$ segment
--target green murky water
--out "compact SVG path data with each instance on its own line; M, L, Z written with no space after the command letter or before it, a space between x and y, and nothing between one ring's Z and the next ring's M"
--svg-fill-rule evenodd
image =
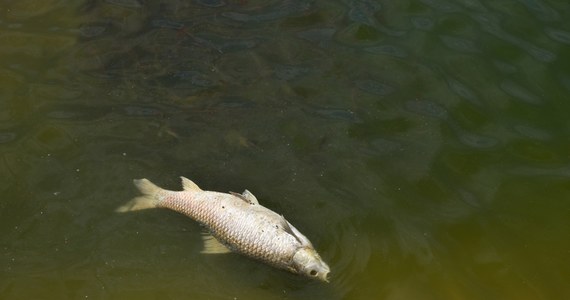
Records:
M179 0L35 1L1 1L0 10L0 299L569 299L570 287L570 3L559 0L482 1L474 0L335 1ZM137 194L130 180L145 177L171 189L180 189L180 175L191 178L203 188L222 191L250 189L264 205L284 215L311 239L332 269L331 284L311 282L236 255L202 256L199 226L187 218L162 209L118 216L112 210Z

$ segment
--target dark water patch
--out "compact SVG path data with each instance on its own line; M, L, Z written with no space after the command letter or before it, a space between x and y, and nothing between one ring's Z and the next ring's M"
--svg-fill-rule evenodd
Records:
M386 55L398 58L405 58L409 56L408 52L404 49L398 46L390 45L383 45L379 46L369 47L365 48L365 51L374 54L379 54Z
M56 152L62 151L66 149L70 149L76 142L64 128L59 126L47 126L40 129L35 133L33 140L37 148L42 149L51 153Z
M393 87L384 83L372 80L356 80L354 83L359 89L369 93L372 94L380 96L386 96L393 93L395 90Z

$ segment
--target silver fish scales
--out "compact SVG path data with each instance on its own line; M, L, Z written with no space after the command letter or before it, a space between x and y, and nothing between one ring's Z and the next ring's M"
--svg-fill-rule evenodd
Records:
M255 196L246 190L241 194L204 191L189 179L181 177L184 191L173 191L165 190L155 185L146 179L134 180L135 184L143 195L134 199L116 210L122 212L158 207L167 208L182 213L206 226L212 235L204 237L204 248L203 253L225 253L231 251L239 253L293 273L328 282L327 278L330 268L321 258L309 240L302 234L282 216L259 204Z

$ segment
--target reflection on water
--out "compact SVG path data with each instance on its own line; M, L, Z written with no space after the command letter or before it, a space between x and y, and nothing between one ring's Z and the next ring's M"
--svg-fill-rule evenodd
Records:
M21 1L6 3L0 10L0 186L0 299L120 298L285 299L567 299L569 204L568 122L570 79L568 72L569 7L565 2L543 0L500 2L427 0L401 2L361 0L317 1L292 0L254 1L206 0L187 1L89 0L81 1ZM223 191L249 189L268 207L283 214L311 239L331 268L331 284L314 283L236 255L208 256L200 255L200 226L180 215L160 210L117 216L112 210L136 194L130 179L146 177L169 189L179 189L178 176L188 176L207 189Z

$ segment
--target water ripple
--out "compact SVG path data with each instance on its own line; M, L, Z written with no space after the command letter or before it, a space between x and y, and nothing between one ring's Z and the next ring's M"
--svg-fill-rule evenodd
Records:
M122 109L125 115L130 116L141 117L145 117L158 116L163 114L164 113L160 110L156 108L145 106L131 105L129 105L122 108Z
M479 105L480 103L478 98L474 92L474 91L469 88L465 85L457 80L453 79L454 78L449 78L447 81L450 88L450 89L461 97L471 102L471 103Z
M208 7L221 7L226 5L226 2L222 0L195 0L195 2L201 5Z
M543 1L537 0L518 0L535 14L532 14L542 21L551 22L558 21L560 20L560 16L558 12L552 8L546 5Z
M461 10L460 7L447 1L437 0L419 0L423 3L439 11L449 13L457 12Z
M522 167L516 167L511 170L513 174L536 177L535 176L539 177L548 176L557 177L570 178L570 166L553 166L552 168L542 167L526 167L520 166Z
M379 82L371 80L357 80L356 82L355 80L355 85L360 89L366 92L376 95L381 96L385 96L390 94L394 92L394 88L386 84Z
M92 24L86 24L81 26L79 30L81 36L88 38L90 38L98 36L104 33L107 29L107 25L105 24L100 24L94 23Z
M304 31L298 32L298 36L304 39L314 42L321 42L326 40L330 40L334 35L336 31L336 28L317 28L315 29L311 29Z
M434 22L432 19L425 17L412 17L411 20L412 24L418 29L427 31L431 30L434 26Z
M500 143L496 138L469 133L465 131L461 130L456 130L457 135L458 135L461 142L470 147L480 149L488 149L494 147Z
M552 39L559 42L570 45L570 32L558 29L552 28L545 28L545 31L548 36Z
M138 8L142 7L142 5L140 1L136 0L107 0L105 1L111 4L128 8Z
M448 118L448 111L442 106L432 101L426 100L410 100L412 101L407 101L405 105L406 109L412 112L427 116L433 117L444 120Z
M227 12L223 12L221 15L229 19L237 22L248 23L255 23L273 21L287 17L292 15L297 14L308 11L310 8L310 4L301 1L289 0L284 2L280 5L275 7L266 12L256 13Z
M529 125L520 124L514 126L515 131L521 135L528 138L538 140L544 141L552 139L552 135L546 131L538 128L533 127Z
M402 150L403 149L403 145L401 143L394 141L381 138L376 138L371 141L370 144L375 151L374 150L374 155L379 155L377 154L383 155L391 153Z
M473 41L466 39L453 36L443 35L441 35L440 38L445 45L449 48L453 50L455 50L459 52L470 53L476 53L480 52L479 48Z
M500 22L498 18L494 16L479 14L473 14L472 18L478 22L483 30L497 37L514 45L519 47L524 50L530 55L536 59L543 62L551 62L557 59L557 55L556 54L545 49L543 49L527 41L512 35L504 31L500 26Z
M355 279L363 272L367 265L372 251L369 239L370 238L355 228L352 222L342 222L335 231L333 244L337 247L331 248L327 256L331 257L331 261L334 262L334 273L331 273L331 280L338 293L345 294L352 289L356 283Z
M345 109L340 108L324 107L313 107L312 110L318 115L327 119L337 120L341 120L351 122L359 122L360 120L356 114L352 111Z
M7 143L12 141L16 139L17 138L17 134L13 132L0 132L0 144Z
M365 48L365 51L370 53L377 54L382 54L392 56L398 58L404 58L408 57L408 55L407 51L397 46L391 45L381 45L383 46L379 46L369 47Z
M364 24L370 25L371 26L375 26L377 22L376 21L374 14L381 9L381 4L371 1L351 1L351 7L348 13L348 16L351 21L358 22Z
M274 72L275 76L281 80L289 81L299 77L308 73L309 73L310 69L309 68L289 65L277 65L274 70Z
M111 110L105 107L99 106L95 107L79 105L57 105L55 106L47 107L42 114L51 119L73 121L92 121L100 118L107 114Z
M529 91L520 85L512 81L508 80L500 84L501 89L511 96L525 103L537 105L543 103L540 99L534 95Z
M151 26L157 28L163 28L177 30L181 29L186 25L183 23L166 19L162 18L159 19L154 19L150 21Z
M509 74L513 74L517 72L518 72L518 68L515 66L511 64L501 61L494 61L494 65L495 65L497 69L504 73Z

